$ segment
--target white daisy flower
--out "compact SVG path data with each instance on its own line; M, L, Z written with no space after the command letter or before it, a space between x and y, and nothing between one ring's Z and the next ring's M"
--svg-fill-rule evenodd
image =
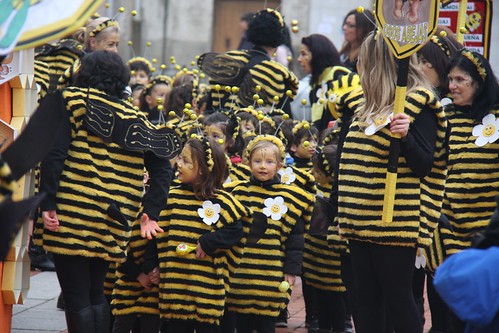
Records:
M492 143L496 141L499 137L499 118L497 118L492 114L487 114L482 120L482 124L477 125L473 128L472 135L478 137L475 142L476 146L482 147L488 143Z
M266 207L263 210L263 215L264 213L267 217L271 217L271 219L276 221L280 220L283 214L287 213L288 209L288 208L284 203L284 199L280 196L279 196L275 198L269 198L265 199L264 203Z
M369 125L365 130L365 134L368 135L372 135L387 125L392 120L390 120L393 114L394 113L389 114L386 118L382 116L379 116L374 119L370 118L366 121Z
M288 184L288 185L292 183L296 180L296 176L294 173L292 168L290 167L285 168L287 169L280 169L278 172L278 173L281 177L281 183Z
M415 262L415 267L418 269L426 267L426 258L424 255L424 251L420 248L418 248L417 251Z
M212 224L217 222L219 218L219 214L221 210L221 208L219 204L214 204L209 200L207 200L203 202L202 206L203 207L198 209L198 215L202 218L204 223L208 225L212 225Z

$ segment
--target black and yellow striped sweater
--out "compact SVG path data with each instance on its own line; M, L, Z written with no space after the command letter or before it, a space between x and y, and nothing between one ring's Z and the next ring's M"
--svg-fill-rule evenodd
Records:
M251 314L276 317L288 301L290 296L290 292L280 292L278 288L284 278L284 274L301 275L301 270L303 243L303 232L308 229L314 202L314 196L295 185L282 184L277 177L275 179L262 184L253 178L249 181L240 183L233 187L232 194L243 204L251 208L254 213L252 223L260 219L267 223L267 229L258 242L246 244L243 257L234 277L231 281L231 290L227 299L228 310L243 314Z
M48 44L41 47L41 48L35 56L35 60L39 60L44 62L48 65L50 78L49 91L53 92L56 90L59 79L67 69L83 56L83 51L80 52L81 44L75 40L71 39L63 39L53 45Z
M46 96L49 91L49 86L50 74L49 65L43 61L35 60L34 63L34 68L35 80L37 87L38 96L37 100L39 103L41 99Z
M270 60L264 49L257 49L249 51L230 51L219 55L214 59L207 59L210 57L203 55L199 61L200 68L210 76L211 94L211 103L208 107L216 110L225 108L235 110L255 104L253 95L257 93L263 101L263 105L270 106L276 104L274 97L278 97L279 101L275 107L288 111L289 109L289 102L295 97L298 87L298 80L295 75L284 66L276 61ZM236 93L230 90L234 86L239 87L241 89ZM220 90L215 89L216 84L221 86ZM291 90L291 94L288 98L286 92ZM256 88L258 85L261 89Z
M159 304L161 317L166 319L189 320L198 322L218 325L223 314L230 276L238 265L242 255L242 243L238 243L238 239L232 240L233 246L226 249L218 248L216 237L223 238L223 234L238 226L243 228L239 221L251 215L251 211L243 205L230 194L224 191L218 191L216 197L205 200L196 199L192 190L188 185L183 184L170 189L167 206L162 212L160 225L165 231L157 236L157 243L160 272ZM198 241L208 255L205 259L196 258L196 251L182 255L175 250L179 244L196 247ZM205 248L205 244L212 249L217 248L213 253Z
M476 232L483 231L488 224L496 206L495 196L499 194L499 139L492 143L488 143L480 147L474 144L478 137L472 134L474 127L481 124L470 116L468 107L461 107L450 104L446 108L446 113L450 124L450 128L448 168L449 168L442 211L448 218L453 230L452 235L444 240L448 254L455 253L470 246L472 237ZM499 117L499 105L497 105L490 112L495 118Z
M346 290L341 278L341 269L340 252L335 248L330 247L325 235L318 235L307 233L305 236L305 240L303 260L303 274L307 283L318 289L336 292L345 292ZM317 196L328 199L333 184L321 184L317 183L318 191Z
M389 125L370 136L366 135L363 130L359 130L359 125L356 119L351 123L342 148L338 174L338 215L341 235L349 240L365 241L383 245L404 246L412 247L431 245L432 234L437 224L440 213L446 174L446 154L445 135L447 124L443 110L435 95L426 89L419 89L407 95L404 112L410 116L411 124L423 111L435 114L437 130L431 170L425 177L420 178L410 169L404 156L400 154L398 161L397 187L394 200L393 222L387 223L382 221L382 215L390 137ZM357 105L357 100L363 97L360 88L347 95L345 104Z
M62 133L57 146L42 163L40 192L46 192L47 196L42 205L41 210L56 210L60 225L58 231L51 231L44 228L41 218L36 225L35 238L39 245L43 245L47 251L60 254L102 258L107 261L120 262L125 260L124 250L130 234L128 229L138 216L141 202L152 219L157 218L166 199L168 186L171 176L171 169L166 158L159 158L149 152L129 150L114 142L106 142L100 137L87 130L85 118L89 101L103 103L113 110L115 119L135 120L143 126L155 129L141 113L134 110L130 103L111 98L100 90L72 87L64 90L61 95L55 94L50 98L61 98L61 106L68 115L67 133ZM143 182L144 164L155 174L155 195L143 198ZM109 214L110 207L117 207L125 220L120 222ZM44 112L41 108L36 112Z
M112 312L114 316L133 314L152 314L159 315L159 299L158 294L159 290L159 286L154 286L150 289L144 288L137 279L136 274L131 274L124 266L128 264L137 266L141 272L143 269L144 256L148 240L145 238L141 237L140 222L137 220L133 225L130 239L127 249L127 263L119 264L116 270L115 281L112 286Z

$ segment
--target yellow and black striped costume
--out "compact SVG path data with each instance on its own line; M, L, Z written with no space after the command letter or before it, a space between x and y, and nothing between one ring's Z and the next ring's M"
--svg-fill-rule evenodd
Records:
M264 60L252 65L252 52L264 52L262 51L230 51L223 54L217 54L214 59L210 59L213 54L208 54L202 55L198 62L201 69L207 73L210 77L212 108L216 110L225 108L235 110L254 104L253 94L258 94L263 101L263 105L271 105L275 104L274 97L278 97L280 101L276 107L281 108L281 105L287 98L293 99L298 89L298 80L294 74L283 65L273 60ZM233 86L239 87L241 89L236 92L230 91ZM263 56L259 54L255 56L264 59L268 59L268 56ZM287 97L286 93L289 89L292 93L291 96ZM222 87L219 90L215 89L216 83ZM257 91L257 85L262 89Z
M144 288L136 278L133 278L129 275L122 272L119 268L119 263L116 271L116 279L115 283L112 287L112 311L114 316L133 314L152 314L159 315L159 300L158 296L159 286L154 286L149 290ZM137 220L133 226L129 244L127 249L128 255L133 260L134 264L142 265L148 239L141 237L140 224Z
M62 39L54 45L43 45L40 50L36 49L38 53L35 56L35 60L39 60L45 62L49 67L50 76L49 87L49 91L52 92L56 90L59 78L63 75L65 71L84 55L82 50L80 52L81 44L75 40L71 39Z
M449 255L471 246L471 239L476 232L483 231L488 224L496 206L495 196L499 194L499 140L480 147L475 144L477 137L472 135L473 127L480 124L471 117L468 110L451 104L446 107L446 113L451 127L449 142L450 152L448 162L448 176L445 188L444 202L442 212L446 214L453 229L452 237L443 240ZM489 113L499 118L499 104Z
M39 102L42 98L46 96L49 91L49 86L50 74L49 65L43 61L35 60L34 63L34 68L35 80L37 87L38 97L37 101Z
M394 210L393 223L382 222L382 215L390 137L389 125L370 136L366 135L363 130L359 130L359 121L354 119L347 134L341 153L338 182L339 189L338 214L341 235L350 240L366 241L382 245L403 246L409 247L420 246L427 246L431 244L433 231L437 225L440 214L446 174L446 154L445 135L447 124L443 110L438 100L433 93L425 89L419 89L407 94L404 113L410 116L411 124L423 109L434 113L437 120L437 132L432 170L423 178L418 178L408 166L403 154L399 156L398 163L397 189L394 200ZM349 94L346 104L351 104L363 97L360 89Z
M251 175L251 171L250 167L242 162L238 163L231 163L229 166L229 175L230 181L246 181L250 179Z
M136 118L146 126L153 127L142 114L136 111L129 103L118 100L111 102L108 95L96 89L69 87L61 93L69 117L71 141L64 163L55 199L57 213L60 223L58 231L54 232L44 228L43 221L39 219L36 226L37 241L48 251L57 254L97 257L112 262L121 262L125 260L124 248L130 234L123 225L108 215L108 208L113 204L117 206L126 219L129 226L137 218L143 190L144 152L126 150L118 144L105 142L99 137L88 131L84 123L88 101L98 101L106 104L115 110L114 117L123 119Z
M157 242L161 281L159 291L160 317L166 319L190 320L198 322L218 325L223 314L228 287L229 277L238 265L242 254L242 243L238 243L230 249L225 250L221 249L216 250L214 256L208 256L203 259L197 259L195 251L182 255L176 252L177 245L182 244L195 247L202 235L212 232L216 232L246 217L251 215L251 211L243 205L230 194L224 191L219 191L215 198L208 199L213 205L220 204L219 218L213 220L211 225L206 224L198 213L198 209L202 209L204 200L196 199L193 191L188 185L182 184L170 189L167 205L161 214L160 225L165 231L157 236Z
M281 184L277 179L274 183L262 186L248 182L242 182L233 187L232 194L243 204L251 208L255 216L258 214L267 221L267 228L264 234L257 243L246 244L243 257L234 277L231 281L231 290L227 299L228 310L240 314L250 314L276 317L291 297L289 292L280 292L278 288L284 277L286 252L297 249L287 249L285 245L295 228L303 222L307 230L312 213L314 201L313 195L294 185ZM287 212L274 217L279 219L274 220L271 216L265 215L266 199L279 197L283 198L283 203L287 208ZM300 248L299 268L295 275L299 275L301 271L301 250ZM271 211L277 210L282 211L281 207L273 205ZM301 234L295 234L301 238Z
M67 68L59 78L57 84L57 90L61 90L69 86L73 85L74 75L79 69L81 64L81 63L80 59L77 59L72 65Z
M312 235L308 233L305 236L305 241L303 259L303 274L307 283L318 289L339 292L345 292L346 290L341 278L341 271L340 252L329 245L325 235ZM328 199L333 184L317 184L318 192L322 194L325 199Z
M317 190L314 177L311 172L311 168L300 168L293 165L288 165L282 168L283 172L281 175L281 181L286 184L293 184L297 186L314 195ZM292 182L289 176L293 174L295 178ZM290 172L288 168L292 169Z

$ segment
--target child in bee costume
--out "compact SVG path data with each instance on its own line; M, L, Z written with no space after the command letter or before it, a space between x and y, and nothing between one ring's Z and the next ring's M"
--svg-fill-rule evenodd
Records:
M284 147L281 140L271 135L259 135L250 142L245 153L253 173L250 180L231 184L232 194L243 204L251 208L253 212L252 224L266 222L266 231L257 243L246 244L240 265L231 281L231 290L227 300L228 310L237 314L237 331L241 333L252 332L253 328L260 332L275 332L275 320L290 298L290 294L287 286L293 286L297 275L301 275L304 233L308 227L313 207L314 199L313 195L294 185L282 184L277 173L285 157Z

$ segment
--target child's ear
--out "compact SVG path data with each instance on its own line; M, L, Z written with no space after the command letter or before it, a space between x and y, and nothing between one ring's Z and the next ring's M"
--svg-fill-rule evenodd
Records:
M296 152L298 148L295 144L292 144L290 148L291 153L292 152Z
M276 166L276 171L279 171L283 166L283 162L278 162Z
M93 49L95 48L96 44L97 44L96 39L95 37L90 37L89 41L90 43L90 48Z

